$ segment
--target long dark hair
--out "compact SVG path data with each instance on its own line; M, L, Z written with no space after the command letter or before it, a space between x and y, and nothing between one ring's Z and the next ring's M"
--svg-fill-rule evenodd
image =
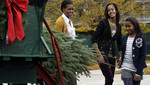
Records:
M136 19L133 17L129 17L124 21L129 21L130 22L134 25L134 29L137 35L143 35L143 33L139 23L138 23L137 19Z
M104 12L105 18L109 19L107 18L109 18L108 11L108 7L109 5L113 5L115 7L116 13L116 20L118 23L120 19L120 15L117 5L114 3L110 3L106 5L105 10L105 14Z
M63 8L66 8L68 4L73 4L72 0L64 0L61 5L61 10L63 13Z

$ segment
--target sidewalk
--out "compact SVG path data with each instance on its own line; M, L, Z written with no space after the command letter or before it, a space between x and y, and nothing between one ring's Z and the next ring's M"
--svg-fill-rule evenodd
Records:
M104 83L105 80L104 77L101 72L101 70L93 70L89 71L91 72L91 77L87 77L84 75L80 75L79 81L77 81L77 85L104 85L105 81ZM114 81L113 85L123 85L123 81L121 79L121 75L119 74L115 74L114 79ZM150 85L149 82L150 84L150 75L144 75L143 78L142 82L141 80L141 85ZM117 68L116 70L118 70Z

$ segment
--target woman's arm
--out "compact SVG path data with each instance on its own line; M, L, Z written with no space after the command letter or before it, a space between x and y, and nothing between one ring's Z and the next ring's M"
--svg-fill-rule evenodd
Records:
M64 27L63 23L64 23L61 17L59 17L56 22L55 25L55 29L59 31L59 32L63 32Z

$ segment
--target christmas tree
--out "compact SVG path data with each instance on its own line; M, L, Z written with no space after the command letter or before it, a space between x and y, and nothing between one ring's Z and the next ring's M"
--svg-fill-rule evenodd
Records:
M89 66L90 66L96 63L97 58L93 49L94 48L88 48L88 46L82 44L83 40L75 39L74 39L63 33L56 31L58 30L52 29L51 29L59 45L63 56L64 62L60 63L64 81L65 81L65 85L67 85L67 82L71 79L78 79L80 73L81 75L84 74L87 76L90 76L90 73L88 68L86 67ZM45 62L45 64L44 64L47 71L52 74L52 73L57 74L56 81L60 83L60 79L58 74L56 62L54 61L50 61L52 62ZM44 28L43 33L43 35L51 50L51 51L53 50L50 36L49 32ZM46 53L46 50L43 51Z
M3 39L5 38L7 26L7 13L5 5L5 0L1 0L0 3L0 39L4 40Z

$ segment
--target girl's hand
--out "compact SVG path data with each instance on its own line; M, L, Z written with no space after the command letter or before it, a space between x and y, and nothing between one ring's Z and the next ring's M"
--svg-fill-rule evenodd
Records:
M117 62L117 68L119 68L120 70L121 66L121 61L119 59Z
M141 79L142 78L138 75L134 75L134 80L136 81L140 81Z
M97 55L99 55L97 57L101 60L97 62L102 63L105 61L103 56L99 50L100 49L96 48L94 49L97 51Z
M122 51L119 52L120 56L119 60L117 60L117 68L121 68L121 63Z
M102 64L104 61L104 57L102 56L98 56L98 57L100 60L99 64L100 62Z
M122 75L121 76L121 80L123 80Z

